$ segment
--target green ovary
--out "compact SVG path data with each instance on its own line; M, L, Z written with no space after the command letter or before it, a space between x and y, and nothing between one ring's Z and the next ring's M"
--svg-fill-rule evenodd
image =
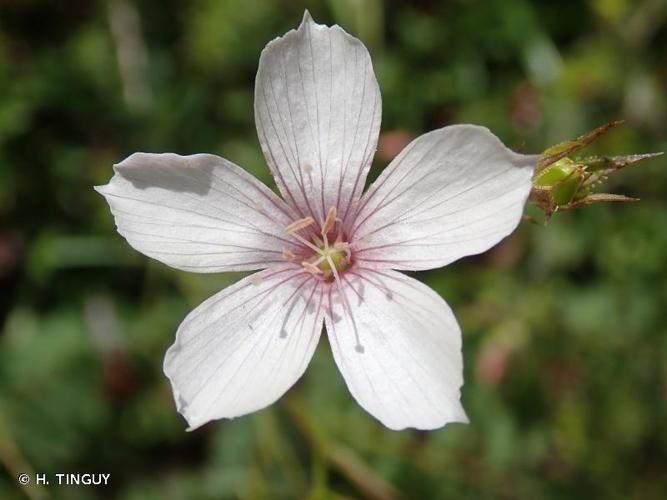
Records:
M345 252L333 249L330 248L326 254L329 258L324 260L318 264L319 269L326 273L326 272L331 271L331 266L328 259L330 259L337 272L338 271L344 271L349 267L349 263L346 258Z

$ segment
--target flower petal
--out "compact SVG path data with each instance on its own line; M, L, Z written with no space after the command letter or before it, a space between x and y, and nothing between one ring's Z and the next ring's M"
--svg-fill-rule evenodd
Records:
M460 328L446 302L427 286L398 272L357 268L343 275L344 284L342 288L345 298L341 301L332 288L329 293L332 315L326 317L327 332L335 359L351 393L360 405L390 429L398 430L408 427L420 429L435 429L451 422L468 422L459 400L463 382Z
M295 218L289 207L265 186L239 167L221 157L205 154L182 156L169 153L159 154L135 153L114 167L115 174L108 185L95 187L106 199L114 216L118 231L135 249L172 267L192 272L217 272L261 269L282 261L281 248L291 245L281 234L284 227Z
M531 179L537 156L528 156L515 153L504 146L499 139L486 128L472 125L454 125L430 132L414 140L396 157L364 195L352 231L352 241L356 242L355 258L380 267L407 270L420 270L441 267L464 256L480 253L490 248L512 232L520 221L525 203L531 189Z
M292 386L303 373L312 356L322 330L323 300L322 282L293 266L282 265L256 273L225 289L207 300L189 314L179 327L175 342L167 352L164 363L164 372L170 380L178 410L188 421L191 430L213 419L237 417L263 408L274 402Z
M348 207L359 199L376 148L381 118L381 97L368 52L363 44L338 26L329 27L315 24L307 11L299 28L269 43L261 54L255 87L255 117L260 142L267 161L285 200L300 211L302 216L310 216L323 221L328 209L335 204L342 219L346 216Z

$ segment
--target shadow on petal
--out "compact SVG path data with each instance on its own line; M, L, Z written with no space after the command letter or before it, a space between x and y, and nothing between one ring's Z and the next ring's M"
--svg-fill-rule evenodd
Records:
M137 189L159 188L174 192L187 192L202 195L207 195L211 188L214 169L223 167L221 159L213 155L199 154L187 156L181 156L170 153L157 154L135 153L114 167L116 172L131 183Z

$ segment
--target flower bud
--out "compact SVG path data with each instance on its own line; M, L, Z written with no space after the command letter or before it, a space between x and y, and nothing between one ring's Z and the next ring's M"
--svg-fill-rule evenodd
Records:
M548 220L557 210L571 210L589 204L611 201L636 201L636 199L622 195L592 192L594 188L611 175L625 167L646 159L661 155L663 153L653 153L622 156L602 156L574 157L574 154L622 122L618 121L603 125L577 138L559 143L545 150L538 161L533 179L533 189L530 196L530 201L544 212Z

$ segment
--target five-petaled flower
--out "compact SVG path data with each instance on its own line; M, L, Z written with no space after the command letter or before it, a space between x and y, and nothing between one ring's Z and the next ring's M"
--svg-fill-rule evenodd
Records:
M380 127L381 98L369 55L363 44L337 26L317 25L306 12L300 27L269 43L260 57L255 89L255 120L262 149L283 199L236 165L218 156L135 153L114 167L115 173L109 184L96 188L108 201L119 231L135 249L174 268L201 273L260 270L206 300L183 320L164 362L164 370L171 382L177 407L193 429L213 419L237 417L263 408L279 399L300 377L310 361L324 325L337 366L358 403L390 429L431 429L468 420L459 400L463 381L460 329L447 303L430 288L400 272L438 268L467 255L483 252L512 232L520 221L536 158L511 152L488 129L470 125L450 126L419 136L396 157L364 194L363 188L375 151Z

